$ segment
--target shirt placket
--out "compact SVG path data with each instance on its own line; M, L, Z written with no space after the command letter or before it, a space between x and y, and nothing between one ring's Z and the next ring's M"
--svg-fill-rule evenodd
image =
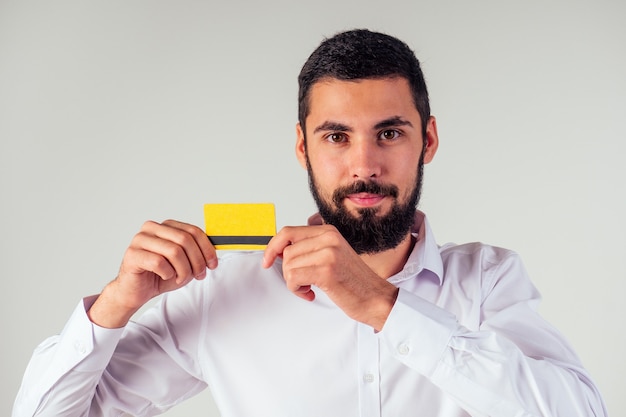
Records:
M358 371L359 399L360 417L380 417L381 413L380 396L380 377L379 354L379 342L372 328L363 324L359 324L358 329Z

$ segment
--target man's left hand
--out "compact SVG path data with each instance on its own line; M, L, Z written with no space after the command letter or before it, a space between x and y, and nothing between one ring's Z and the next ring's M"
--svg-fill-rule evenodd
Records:
M350 317L358 321L369 325L377 331L381 330L395 302L398 290L395 286L379 276L371 269L352 248L335 227L328 225L308 226L284 227L269 243L264 253L263 267L268 269L279 255L283 258L283 275L288 288L295 294L308 301L314 300L315 296L312 286L319 288L327 294L330 299Z

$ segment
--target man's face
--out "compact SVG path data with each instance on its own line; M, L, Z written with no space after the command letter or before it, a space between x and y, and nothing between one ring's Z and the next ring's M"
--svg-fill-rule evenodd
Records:
M312 192L324 221L335 226L358 253L375 253L394 248L408 236L420 190L422 164L432 161L438 142L434 117L428 120L425 147L420 116L414 104L408 82L403 78L344 81L333 79L323 80L313 85L310 92L310 112L306 119L306 141L302 128L298 125L297 155L302 165L308 170Z

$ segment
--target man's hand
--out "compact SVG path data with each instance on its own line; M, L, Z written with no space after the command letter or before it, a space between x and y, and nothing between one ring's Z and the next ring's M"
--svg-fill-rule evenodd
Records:
M356 320L369 325L377 331L381 330L389 314L397 296L397 288L374 273L351 247L334 227L329 225L315 226L285 227L269 243L265 251L263 265L266 268L270 267L278 256L283 257L283 273L287 286L293 293L306 300L312 301L316 295L310 286L316 286L326 293L332 301L350 317Z
M88 313L91 321L103 327L115 328L124 326L135 312L148 301L157 295L183 287L193 279L203 279L206 275L206 268L214 269L217 265L216 251L205 234L199 227L171 220L160 223L149 221L145 223L138 234L134 236L124 256L117 278L107 285Z

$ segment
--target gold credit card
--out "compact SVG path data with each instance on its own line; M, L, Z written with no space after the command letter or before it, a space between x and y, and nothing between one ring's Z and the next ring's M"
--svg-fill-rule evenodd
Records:
M211 242L217 250L264 250L270 240L276 233L275 206L271 203L254 203L250 204L204 204L205 231Z

